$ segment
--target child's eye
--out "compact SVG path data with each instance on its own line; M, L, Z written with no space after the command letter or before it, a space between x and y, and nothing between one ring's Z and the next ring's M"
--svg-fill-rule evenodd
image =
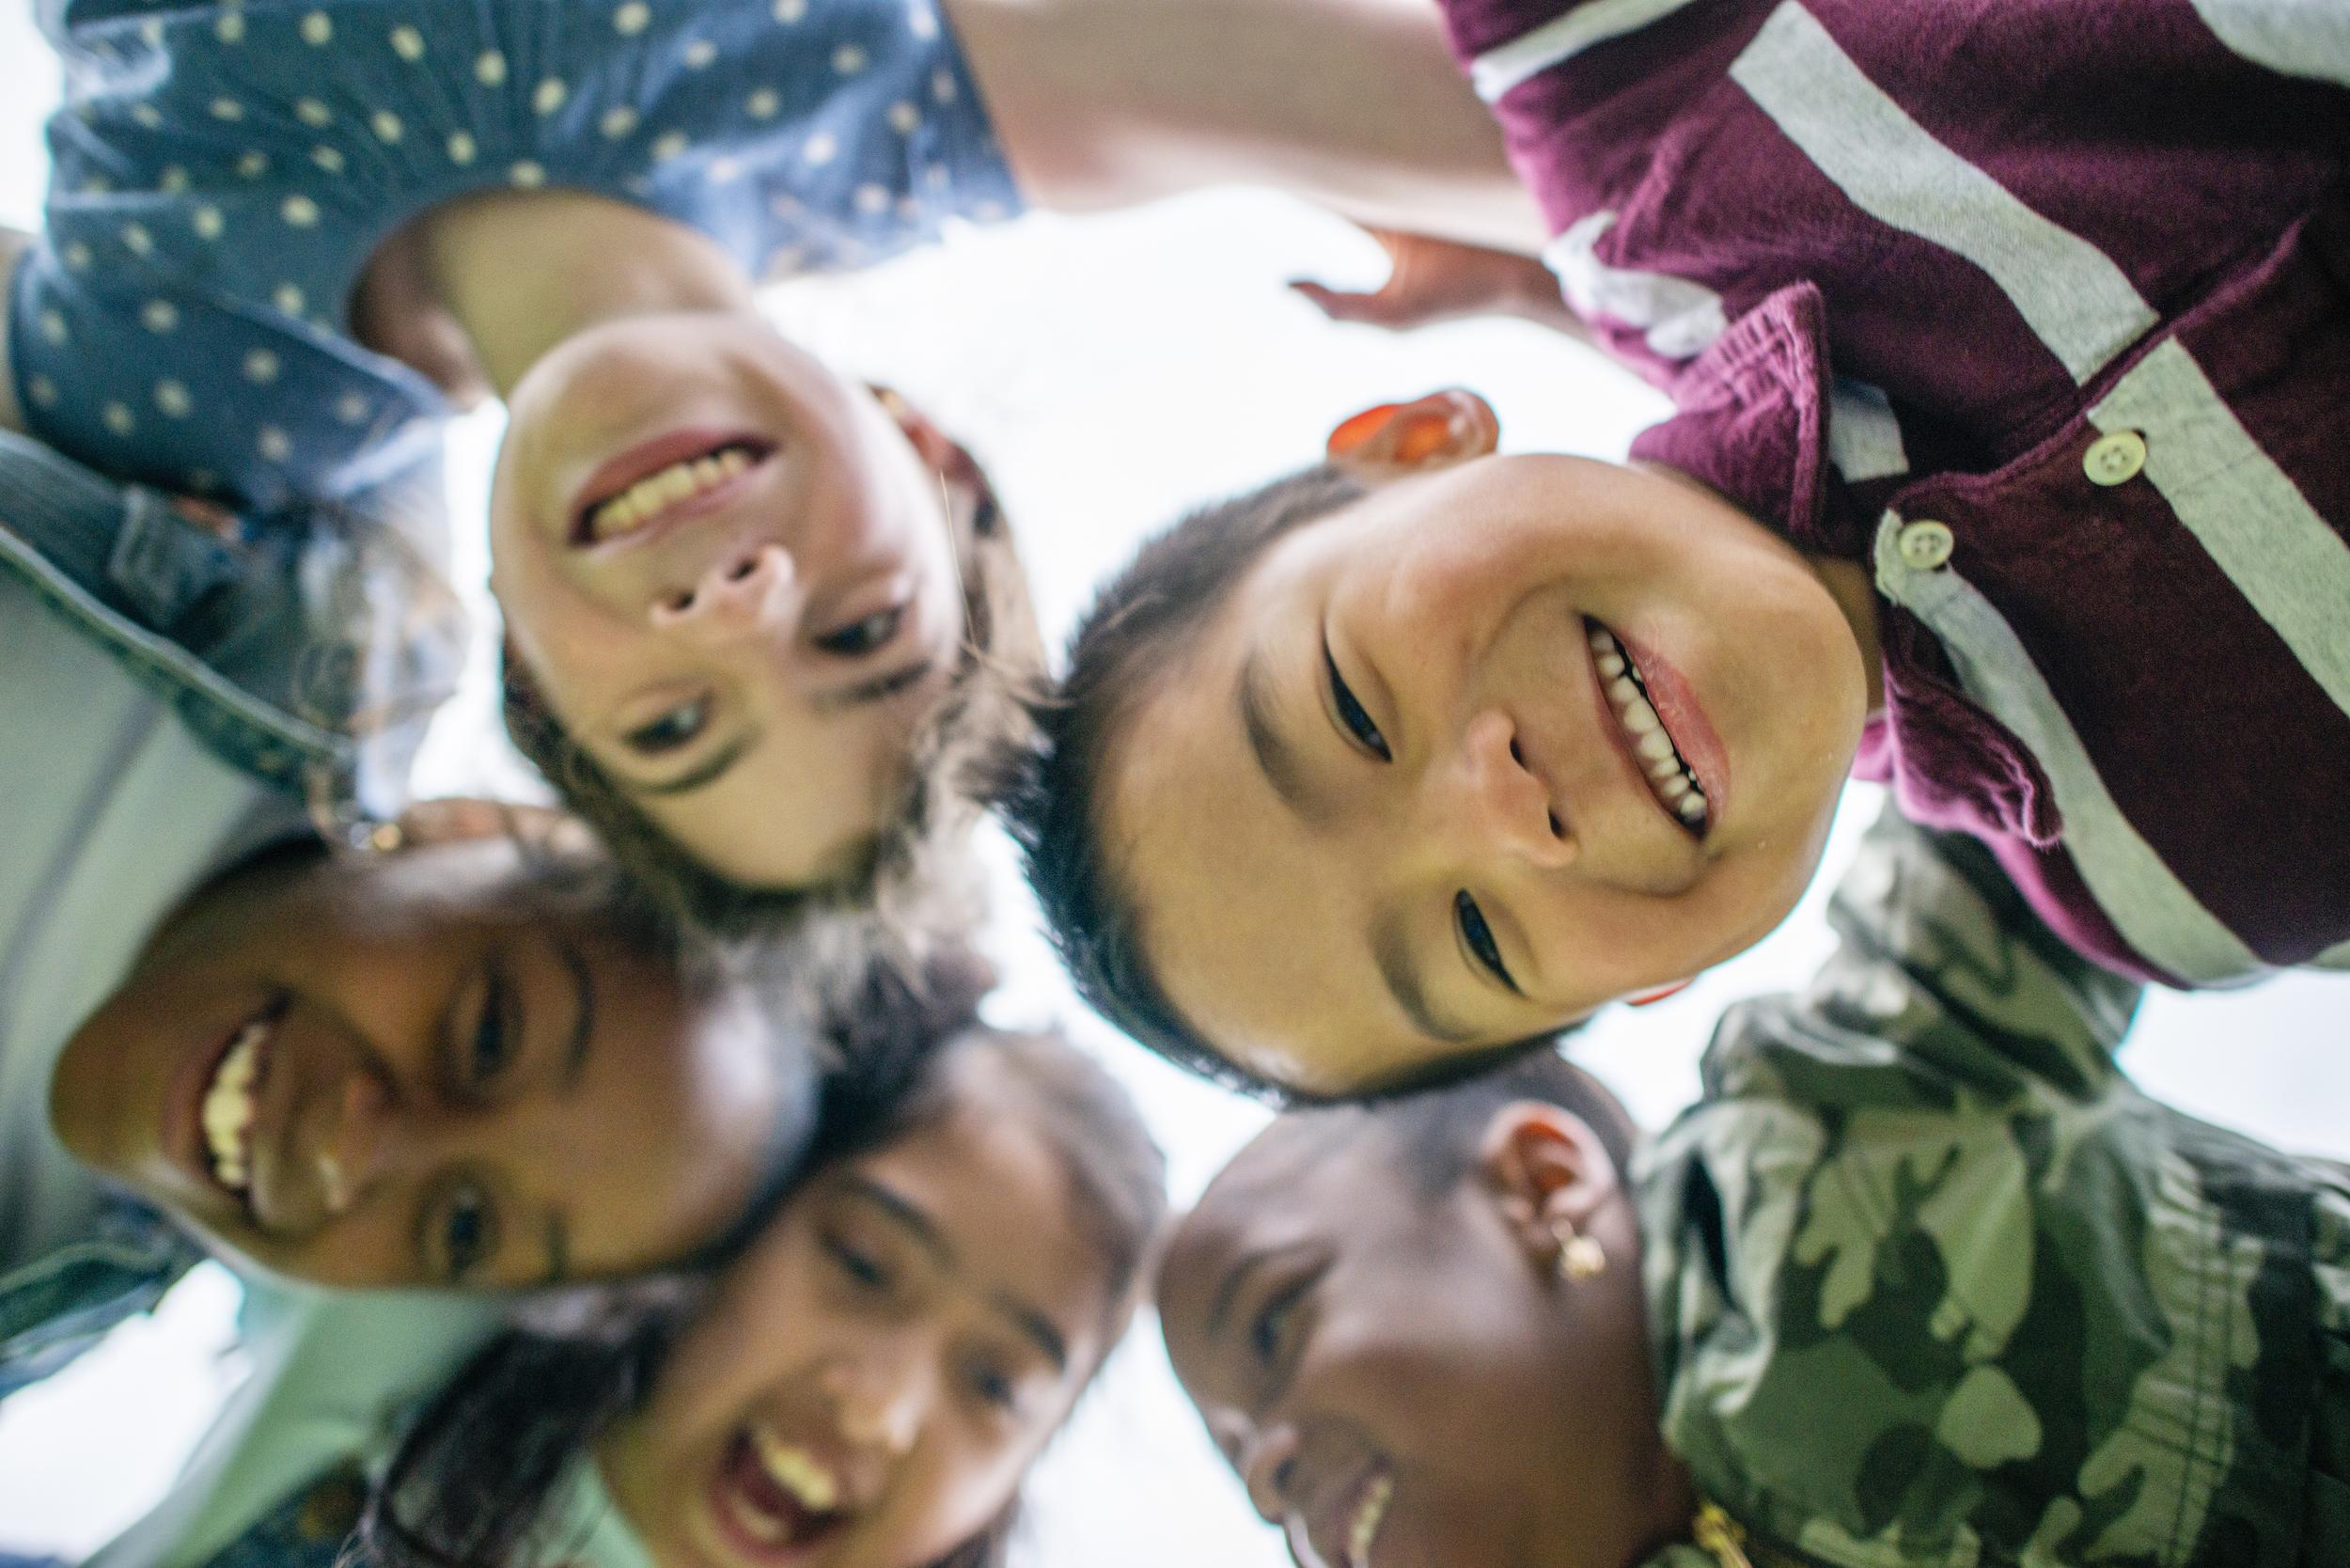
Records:
M1454 902L1455 919L1462 940L1475 962L1513 993L1520 990L1503 959L1488 924L1476 902L1467 891L1457 892Z
M1308 1273L1277 1292L1265 1301L1250 1324L1249 1336L1251 1349L1261 1366L1272 1367L1281 1359L1290 1336L1290 1329L1315 1278L1314 1275Z
M464 1283L497 1249L498 1236L496 1217L487 1194L473 1182L463 1182L446 1191L441 1198L441 1210L428 1231L435 1240L440 1253L437 1273L448 1284Z
M891 1277L885 1264L874 1255L838 1234L824 1234L822 1239L823 1248L845 1275L866 1290L880 1291L887 1289Z
M1392 760L1388 744L1371 716L1355 696L1341 676L1325 640L1324 648L1326 675L1335 709L1342 725L1356 744L1385 762Z
M1010 1411L1017 1406L1017 1388L1014 1377L1000 1367L987 1361L974 1361L965 1373L973 1392L987 1405L997 1410Z
M658 755L674 751L689 743L706 728L709 714L709 704L706 698L698 698L667 710L650 723L628 732L623 743L641 755Z
M905 605L891 606L814 638L815 646L824 652L846 657L862 657L887 644L899 629L905 613Z
M506 1068L511 1057L511 1033L508 1013L512 991L502 970L494 964L488 970L481 1010L467 1054L466 1074L468 1087L478 1089L493 1083Z

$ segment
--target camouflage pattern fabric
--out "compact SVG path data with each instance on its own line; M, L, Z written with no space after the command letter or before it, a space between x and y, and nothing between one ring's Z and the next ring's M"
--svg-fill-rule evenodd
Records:
M1748 1532L1751 1561L1890 1568L2107 1564L2147 1568L2342 1568L2350 1546L2350 1186L2340 1168L2291 1157L2145 1098L2111 1059L2138 1001L2136 984L2092 968L2037 924L1979 845L1933 838L1889 818L1874 827L1832 911L1841 948L1805 996L1758 999L1726 1014L1705 1060L1706 1096L1644 1153L1636 1168L1665 1434L1703 1491ZM1684 1544L1652 1560L1654 1568L1709 1560Z

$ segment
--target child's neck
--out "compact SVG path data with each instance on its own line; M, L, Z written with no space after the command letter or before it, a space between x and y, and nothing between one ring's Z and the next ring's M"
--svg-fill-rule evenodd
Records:
M626 203L572 191L500 192L465 196L424 213L405 238L416 246L426 284L469 339L491 386L501 399L550 350L581 331L613 319L659 311L753 311L752 283L712 240L685 226Z
M1884 705L1882 653L1878 602L1870 572L1858 563L1828 557L1806 556L1807 562L1842 613L1858 647L1867 685L1867 711L1872 716L1879 713Z

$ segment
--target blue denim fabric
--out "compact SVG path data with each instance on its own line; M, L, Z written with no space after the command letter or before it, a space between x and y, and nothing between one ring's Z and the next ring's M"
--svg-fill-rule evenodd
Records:
M426 720L454 684L466 640L462 616L431 570L441 509L438 456L353 508L242 517L177 501L151 488L107 479L28 438L0 431L0 570L11 571L166 701L195 735L230 765L310 799L324 813L347 821L396 812Z
M51 1374L86 1350L124 1319L151 1309L163 1294L205 1254L162 1214L129 1199L111 1201L86 1237L0 1277L0 1400Z

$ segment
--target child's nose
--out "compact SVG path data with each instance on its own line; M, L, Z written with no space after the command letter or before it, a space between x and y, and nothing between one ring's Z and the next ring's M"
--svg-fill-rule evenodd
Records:
M650 623L656 630L717 641L773 633L796 623L802 592L791 554L781 545L769 541L728 552L690 586L655 600L650 611Z
M1543 870L1562 870L1575 860L1579 846L1549 784L1529 761L1509 713L1491 708L1475 715L1465 729L1456 766L1446 770L1444 808L1474 855L1498 854Z
M1241 1477L1252 1506L1267 1523L1284 1526L1292 1508L1286 1491L1295 1465L1299 1445L1296 1429L1284 1422L1257 1429L1240 1455Z

